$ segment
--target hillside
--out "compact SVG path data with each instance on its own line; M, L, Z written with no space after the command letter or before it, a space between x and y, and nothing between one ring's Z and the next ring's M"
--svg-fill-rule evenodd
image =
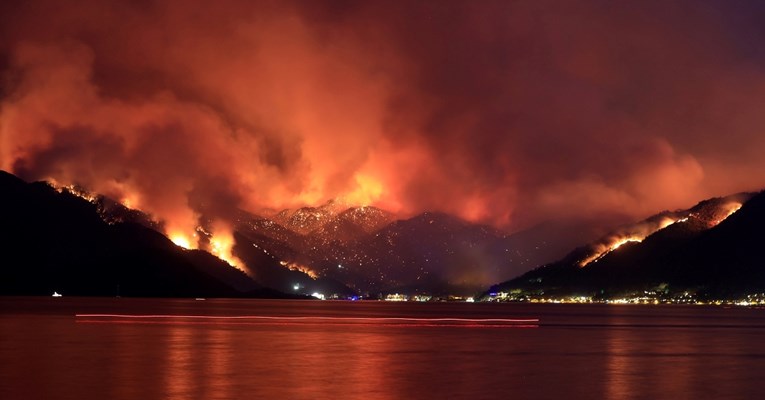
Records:
M638 223L619 229L597 241L576 249L559 261L539 267L519 277L492 287L491 292L515 293L516 297L533 296L549 296L556 297L578 295L611 298L649 292L676 293L689 293L695 296L725 298L765 291L765 251L762 246L765 240L765 191L754 194L740 194L703 201L690 209L661 213Z
M207 253L200 251L187 251L177 247L164 236L137 221L119 222L127 216L112 204L108 212L112 219L103 217L102 202L89 202L66 190L59 191L44 182L27 183L7 173L0 171L0 272L0 295L49 295L56 291L65 295L104 296L211 297L282 296L276 292L262 287L246 275Z
M232 210L235 243L233 251L253 279L204 251L179 249L165 237L163 223L142 212L76 186L54 186L43 182L27 183L8 173L2 173L0 184L3 193L0 214L3 229L3 280L0 293L17 294L27 293L48 294L54 291L97 295L185 296L190 294L235 296L249 294L264 286L295 295L325 294L374 296L394 292L438 294L470 294L498 280L518 275L541 263L563 254L560 240L547 241L564 226L549 223L511 234L483 225L472 223L447 214L428 212L398 220L392 213L370 206L354 207L331 201L323 206L278 211L262 216L239 210ZM199 237L206 240L210 220L200 208Z
M324 292L327 285L319 285L296 273L302 271L311 276L346 285L358 293L371 295L396 292L443 294L471 294L492 282L528 271L532 267L562 254L560 243L547 242L546 237L561 229L563 225L547 224L512 234L508 234L488 226L472 223L444 213L427 212L405 219L395 219L392 214L374 207L350 207L344 210L329 202L328 206L282 211L270 217L254 216L242 217L238 226L238 254L263 282L283 290L295 283ZM289 223L284 226L276 221L286 221L310 221L310 230L295 228L296 224ZM277 269L291 269L289 280L286 272Z

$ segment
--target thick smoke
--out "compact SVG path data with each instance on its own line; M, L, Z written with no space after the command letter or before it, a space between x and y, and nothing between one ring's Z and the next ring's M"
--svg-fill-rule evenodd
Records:
M684 207L706 197L765 186L765 135L760 134L765 122L764 32L760 23L764 6L758 2L579 2L439 1L289 2L219 1L154 2L148 1L7 1L0 5L0 66L2 73L0 124L0 167L30 179L52 178L63 183L75 183L129 203L165 221L168 231L193 232L201 213L213 220L228 221L236 207L251 211L318 204L334 198L386 208L404 214L437 209L514 230L548 219L611 216L633 219L663 209Z

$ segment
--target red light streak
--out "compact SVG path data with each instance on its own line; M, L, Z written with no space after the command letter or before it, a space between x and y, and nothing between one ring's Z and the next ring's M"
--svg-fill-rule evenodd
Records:
M403 317L340 317L318 316L219 316L197 315L142 315L120 314L76 314L77 322L88 323L146 324L219 325L217 324L240 325L306 325L311 324L334 325L423 327L470 327L493 328L533 328L538 327L539 319L474 318L425 318Z

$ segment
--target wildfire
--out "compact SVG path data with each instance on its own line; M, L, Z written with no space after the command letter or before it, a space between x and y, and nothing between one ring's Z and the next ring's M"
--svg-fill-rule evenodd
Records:
M617 249L626 243L637 242L637 243L642 242L642 239L632 238L626 238L617 242L613 245L611 246L610 251L613 251Z
M721 217L709 222L709 227L713 227L725 220L740 209L742 207L742 203L735 202L724 205L722 208L721 211Z
M313 279L318 279L318 274L312 270L308 267L304 265L292 262L280 261L280 264L285 267L292 271L298 271L304 273Z
M244 263L232 253L233 241L233 237L227 238L213 237L211 240L211 252L219 258L225 261L237 269L244 271Z
M370 205L380 198L383 193L383 185L377 180L367 175L357 174L355 180L357 185L355 190L343 197L343 201L349 204L362 205Z
M210 251L212 254L225 261L232 266L247 273L244 262L237 257L233 255L233 247L235 243L231 228L219 222L213 224L213 232L210 237Z
M206 231L201 227L197 227L198 232L209 238L209 252L234 267L245 272L244 264L240 259L233 255L232 250L235 242L231 230L221 223L215 223L211 232ZM188 235L176 230L167 235L174 244L185 249L198 249L197 234Z
M603 257L627 243L640 242L645 238L643 237L637 237L633 236L631 237L623 237L615 239L615 241L608 244L601 244L597 245L594 253L590 256L579 262L579 266L584 267L590 263L599 261Z
M49 178L48 181L53 187L57 192L62 193L66 192L73 195L85 200L91 203L95 203L98 197L75 185L60 185L57 181Z
M129 209L140 209L140 204L138 196L135 194L126 194L120 201L121 204L125 207Z
M608 254L614 251L620 247L628 243L639 243L652 234L673 224L687 221L689 218L676 218L664 217L657 222L640 225L628 233L613 235L594 246L593 253L589 256L579 262L579 268L584 267L593 262L597 262Z
M167 236L174 244L185 249L192 249L192 245L189 236L182 233L172 233Z

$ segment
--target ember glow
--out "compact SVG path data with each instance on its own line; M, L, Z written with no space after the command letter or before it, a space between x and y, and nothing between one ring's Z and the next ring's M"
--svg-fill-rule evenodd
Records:
M621 246L627 243L633 242L637 242L638 243L643 241L637 238L627 238L617 242L613 245L611 246L610 250L612 251L617 249Z
M140 200L138 196L139 195L127 193L119 201L122 205L129 209L140 209Z
M167 235L191 249L199 245L193 235L201 217L233 224L231 210L261 211L321 205L332 199L378 207L406 216L425 211L440 211L514 231L551 219L584 219L601 228L721 194L759 189L765 182L765 134L765 57L761 56L763 2L710 1L714 6L697 6L697 2L571 2L523 1L353 2L194 0L180 2L108 0L67 4L52 0L8 1L0 3L0 167L31 181L52 178L64 185L74 184L146 212L164 224Z
M688 218L680 218L664 217L656 221L645 221L631 227L625 232L613 234L594 245L589 256L579 262L579 267L584 267L603 258L608 254L616 250L627 243L639 243L652 234L673 224L687 221Z
M742 206L742 204L737 202L733 202L724 206L720 211L720 215L715 219L709 222L710 227L716 226L739 210Z
M299 271L304 273L313 279L317 279L319 277L318 274L308 267L304 265L298 263L285 261L280 261L280 265L281 265L290 270L295 271ZM297 290L299 288L299 287L295 289Z
M628 237L626 238L622 238L616 239L613 243L605 244L598 244L595 248L593 254L584 259L585 260L580 261L579 266L584 267L590 264L590 263L599 261L600 259L627 243L638 243L643 241L644 237Z
M234 267L243 271L247 272L245 265L240 259L233 255L233 247L235 243L232 231L230 227L222 223L216 223L213 227L212 235L210 238L210 252L219 258L225 261Z
M48 181L57 192L61 193L65 192L80 198L93 204L97 200L96 196L74 185L68 185L64 186L60 185L54 180L50 180Z
M174 244L185 249L191 249L196 248L196 246L192 247L193 246L190 237L181 233L172 233L167 236Z
M343 201L351 205L364 206L373 204L381 198L384 190L381 182L369 176L361 174L357 174L355 177L356 187L352 192L342 196Z

